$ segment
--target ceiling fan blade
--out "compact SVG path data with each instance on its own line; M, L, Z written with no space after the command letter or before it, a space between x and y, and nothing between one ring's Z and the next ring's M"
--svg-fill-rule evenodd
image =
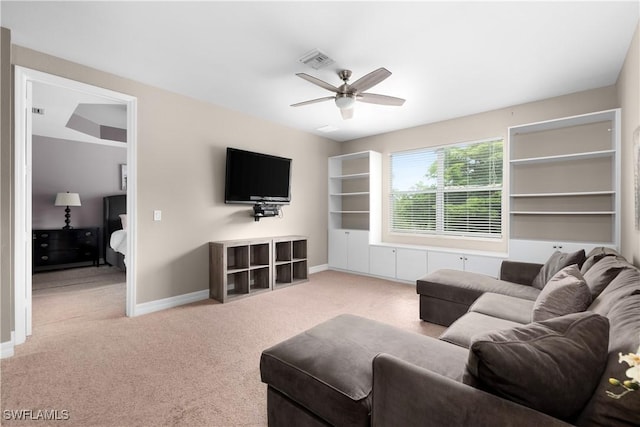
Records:
M321 102L329 100L333 100L336 98L333 96L329 96L321 98L306 101L290 105L293 107L297 107L312 104Z
M349 86L350 91L354 92L359 93L363 92L381 82L392 74L392 73L383 67L382 67L362 77Z
M353 116L354 112L354 108L342 108L344 109L340 109L342 116L342 117L344 120L351 119Z
M376 104L394 106L401 106L405 103L405 99L389 96L377 94L367 93L362 93L357 96L357 100L361 102Z
M304 79L314 84L332 92L337 93L339 92L337 88L326 82L317 78L312 76L305 73L297 73L296 75L303 79Z

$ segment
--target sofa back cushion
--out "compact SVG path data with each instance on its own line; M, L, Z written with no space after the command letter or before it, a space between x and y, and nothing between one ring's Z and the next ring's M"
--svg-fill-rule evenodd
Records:
M596 247L586 254L586 258L584 262L581 267L581 272L583 275L594 265L603 258L608 256L621 257L621 256L618 252L611 248L605 247Z
M563 253L559 251L554 252L542 267L537 275L534 279L531 285L535 288L542 289L557 272L566 267L573 264L577 264L579 268L585 260L585 250L580 250L573 253Z
M582 312L588 307L592 300L591 293L576 264L564 268L555 274L544 287L538 296L533 306L532 321L541 321L571 313Z
M581 312L509 329L480 334L472 339L464 382L523 405L564 420L570 420L580 412L588 401L599 381L607 359L609 324L607 318L591 312Z
M628 263L621 258L613 256L606 256L597 261L593 266L583 273L586 282L591 292L593 299L597 298L600 294L620 272L626 268L630 267Z
M588 310L595 312L604 316L608 316L608 313L617 302L634 293L640 291L640 270L627 263L624 267L618 274L594 300L589 307ZM599 262L605 262L606 258Z
M576 424L580 426L640 426L640 391L629 393L619 399L614 399L606 395L607 390L617 393L621 392L622 388L612 386L609 382L609 378L615 378L621 381L628 379L625 373L629 366L625 363L620 363L618 355L637 351L640 344L640 290L639 293L627 296L616 302L608 313L610 324L609 352L606 366L598 385L590 400L578 418Z

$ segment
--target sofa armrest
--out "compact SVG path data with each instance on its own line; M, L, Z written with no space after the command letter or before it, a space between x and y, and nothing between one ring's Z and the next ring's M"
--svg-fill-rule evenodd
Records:
M507 426L522 427L569 427L569 424L537 411L450 379L387 354L380 354L373 360L373 384L372 427L397 426L453 426L466 427L471 425L481 427Z
M525 285L531 285L533 281L541 269L544 264L522 262L505 260L501 263L500 276L500 280Z

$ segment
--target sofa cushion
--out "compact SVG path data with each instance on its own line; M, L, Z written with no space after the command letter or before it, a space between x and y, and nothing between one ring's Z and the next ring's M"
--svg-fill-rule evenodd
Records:
M395 327L360 317L346 314L336 317L265 350L262 354L260 362L261 377L264 382L331 424L348 426L369 425L370 421L372 378L372 361L378 353L387 353L450 378L460 380L464 374L467 350L433 338L401 330Z
M586 253L586 258L581 268L581 272L583 275L594 265L599 261L604 258L610 256L617 257L621 256L618 252L611 248L605 247L596 247L591 250L587 255Z
M591 292L577 266L575 264L564 268L555 274L544 287L538 296L533 306L532 321L541 321L568 314L584 311L592 301Z
M470 347L467 369L470 375L464 381L500 396L556 417L566 420L576 415L588 401L599 381L606 362L609 328L608 318L590 312L581 312L520 326L507 330L495 331L475 336Z
M628 263L617 258L617 257L610 255L602 258L584 273L584 278L591 292L593 300L595 299L623 269L629 267Z
M532 313L534 302L528 299L519 298L511 296L493 293L485 293L475 301L473 305L469 308L469 312L475 312L502 319L522 324L526 324L532 322Z
M610 326L609 353L607 363L598 385L589 402L579 416L576 424L580 426L616 426L620 425L629 426L640 426L640 392L629 393L620 399L613 399L606 394L606 389L618 393L622 390L610 385L608 379L612 377L621 380L626 380L625 372L628 367L627 363L619 363L619 353L625 354L636 351L640 345L640 293L623 298L614 304L608 315Z
M465 348L469 348L473 336L483 333L503 329L509 329L522 324L510 321L475 312L468 312L463 316L456 320L444 333L440 335L439 339Z
M602 315L607 316L609 312L617 302L634 293L640 291L640 271L627 263L627 267L620 271L616 277L611 282L590 305L588 310L595 312Z
M578 264L580 267L585 260L585 254L584 250L580 250L573 253L563 253L559 251L554 252L540 270L538 274L534 279L532 283L533 287L541 290L557 272L566 267L573 264Z
M432 297L447 301L451 301L466 305L468 308L478 297L487 292L498 293L527 299L531 300L535 300L540 291L530 286L517 284L500 280L481 274L456 270L442 269L431 273L417 281L417 293L423 295Z

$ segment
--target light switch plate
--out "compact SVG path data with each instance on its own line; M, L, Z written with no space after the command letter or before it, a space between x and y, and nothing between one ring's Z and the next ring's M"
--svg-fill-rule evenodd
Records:
M161 221L162 217L162 213L161 210L154 210L153 213L153 217L154 221Z

